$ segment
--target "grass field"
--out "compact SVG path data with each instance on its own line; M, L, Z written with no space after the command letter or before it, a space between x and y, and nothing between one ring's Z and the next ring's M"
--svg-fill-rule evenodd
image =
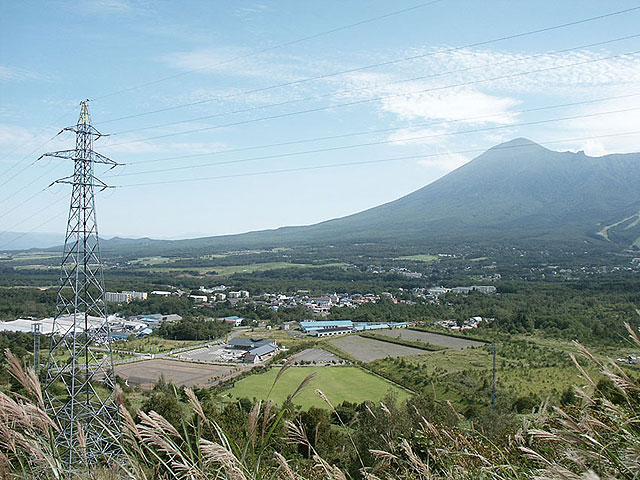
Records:
M343 263L335 263L323 265L301 264L285 262L268 262L266 263L261 263L242 265L219 266L197 267L178 267L162 266L150 268L150 271L161 272L171 272L196 271L202 274L211 271L215 271L219 275L223 276L230 275L237 273L250 273L269 270L288 268L294 268L303 267L307 268L328 267L343 267L347 265Z
M410 397L410 393L381 378L356 367L292 367L285 371L274 388L269 398L277 403L283 402L288 396L294 392L307 375L316 372L315 376L295 398L294 403L305 408L313 407L330 408L315 392L317 388L324 393L334 406L346 400L352 402L379 401L389 392L395 394L400 401ZM262 374L249 376L237 382L234 387L224 393L236 398L254 398L266 400L279 369L272 369Z
M144 338L137 338L113 343L113 350L131 351L141 353L161 353L168 352L175 349L196 345L204 343L204 341L174 340L166 339L156 336L151 336Z
M396 260L410 260L427 263L430 263L435 261L438 260L438 257L434 255L424 254L416 254L418 255L414 255L397 257Z

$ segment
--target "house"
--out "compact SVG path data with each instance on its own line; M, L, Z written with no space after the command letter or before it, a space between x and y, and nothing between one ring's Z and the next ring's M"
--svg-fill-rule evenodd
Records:
M233 316L229 316L227 317L223 317L217 318L217 321L224 322L230 324L234 327L238 327L241 326L244 319L243 317Z
M199 302L206 303L208 300L208 296L206 295L196 295L192 294L188 296L193 299L195 302Z

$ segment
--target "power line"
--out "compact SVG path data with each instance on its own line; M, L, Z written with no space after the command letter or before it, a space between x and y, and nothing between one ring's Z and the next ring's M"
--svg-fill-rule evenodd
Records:
M396 131L412 128L417 128L456 123L484 120L505 114L503 113L486 115L439 121L416 124L411 124L398 127L394 127L327 136L296 140L253 146L237 148L192 154L145 160L134 162L128 162L128 165L135 165L149 163L161 162L174 160L216 155L261 149L328 140ZM511 114L517 114L534 112L552 109L584 105L606 101L615 100L639 96L640 92L628 94L561 104L517 110L509 112Z
M10 213L16 210L27 203L34 198L42 193L50 187L45 187L29 197L28 198L12 208L0 214L0 218L4 217Z
M204 168L212 166L241 163L252 161L279 158L284 158L309 154L343 150L403 142L409 142L423 139L474 133L527 126L570 120L614 114L640 110L640 107L588 114L570 116L559 118L533 121L517 124L486 127L462 131L423 135L395 140L384 140L343 146L329 147L318 149L263 156L244 159L240 159L196 165L171 167L167 168L148 171L125 173L118 175L119 177L128 176L133 176L187 170L198 168Z
M598 62L615 58L637 54L640 50L614 55L567 64L494 77L470 81L398 94L393 94L339 104L319 107L246 120L217 125L160 135L122 142L115 143L104 147L105 148L159 139L212 130L222 128L241 125L280 118L282 118L331 109L368 103L384 99L393 98L426 93L493 81L502 80L519 77L532 74L550 71Z
M55 216L49 218L43 222L26 232L24 232L16 237L5 243L0 246L0 252L7 246L23 237L29 233L31 233L45 225L57 219L67 213L64 211L59 214Z
M592 17L584 19L543 28L497 38L468 44L461 46L449 48L436 52L432 52L405 57L354 68L286 82L274 85L227 95L214 97L197 101L163 108L151 111L134 114L103 121L99 125L173 110L193 106L242 95L261 92L273 89L332 77L340 75L399 63L424 58L435 55L442 54L451 53L469 48L473 48L499 42L547 32L599 20L610 17L629 13L640 9L640 6L630 8Z
M56 138L61 132L50 138L45 142L40 145L30 153L26 155L19 161L14 164L8 169L3 173L3 175L10 171L17 166L22 163L29 158L39 151L45 146ZM0 188L5 185L28 169L37 163L37 159L30 163L0 184Z
M4 154L0 159L1 162L18 151L23 147L28 144L39 135L43 133L50 128L58 124L59 121L71 111L70 109L67 109L48 125L40 130L37 134L31 134L29 139L20 144L20 145L10 152ZM28 154L25 158L30 156L52 140L55 136L39 147L33 152ZM3 175L18 165L13 164L10 168L3 172Z
M123 188L195 182L202 181L256 176L303 171L325 169L340 167L392 162L404 160L429 158L450 155L484 152L488 150L486 147L482 149L473 149L456 151L388 158L375 160L369 160L302 167L297 167L285 169L224 175L219 176L203 177L189 179L160 181L132 184L128 184L115 186L115 188ZM628 135L640 134L640 130L596 136L581 137L550 141L540 143L553 144L575 141L590 140ZM520 148L527 145L507 145L491 147L491 150L498 150L510 148Z
M7 229L0 233L8 233L12 231L17 227L21 225L32 218L38 215L47 210L53 206L58 204L67 197L61 196L59 199L51 203L35 212L31 215L27 217L22 219ZM22 235L11 240L11 241L0 246L0 250L6 245L22 237ZM32 231L38 228L43 225L37 225ZM53 219L49 219L46 223ZM30 233L29 231L25 233Z
M22 187L0 201L0 205L1 205L10 199L14 198L18 194L28 188L32 186L37 181L51 173L51 172L58 167L55 164L53 167L47 170L37 177L33 179L27 184ZM4 212L0 217L4 216L7 212ZM45 187L41 192L47 189Z
M519 62L525 59L530 60L541 57L595 47L640 37L640 33L604 41L598 42L565 49L552 51L508 60L489 64L475 66L452 70L400 80L357 88L349 89L345 89L317 96L295 99L220 113L193 118L185 120L175 121L122 131L113 133L113 136L165 127L211 119L236 114L297 103L321 99L362 91L373 90L377 88L411 82L473 70L482 69Z
M394 16L412 11L444 1L445 0L434 0L429 2L424 3L378 16L311 35L290 41L237 56L229 59L205 66L196 68L191 70L140 84L107 94L94 98L93 100L99 100L138 89L144 87L157 84L162 82L180 77L203 70L220 66L274 50L306 41L340 31Z

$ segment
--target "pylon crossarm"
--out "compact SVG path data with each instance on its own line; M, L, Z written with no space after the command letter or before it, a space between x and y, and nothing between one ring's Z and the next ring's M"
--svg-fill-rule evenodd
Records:
M73 158L77 154L76 150L61 150L63 151L48 152L41 155L37 160L39 160L45 157L53 157L58 158L69 159Z
M118 163L103 155L96 152L93 152L93 161L94 163L98 163L112 165L112 168L123 164Z
M62 129L60 133L65 132L72 132L78 134L85 134L90 135L96 139L104 136L108 136L107 134L103 134L94 127L90 125L78 125L66 127Z

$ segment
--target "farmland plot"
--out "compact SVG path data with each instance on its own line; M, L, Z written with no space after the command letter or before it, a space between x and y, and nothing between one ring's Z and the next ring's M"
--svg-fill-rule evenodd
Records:
M406 329L396 329L392 330L379 330L374 333L391 337L428 343L454 349L461 349L471 347L483 346L485 343L479 341L462 338L453 337L429 332Z
M395 357L419 355L427 353L424 350L402 345L394 344L373 339L365 338L355 335L349 335L329 340L332 344L358 360L368 362L387 357Z

